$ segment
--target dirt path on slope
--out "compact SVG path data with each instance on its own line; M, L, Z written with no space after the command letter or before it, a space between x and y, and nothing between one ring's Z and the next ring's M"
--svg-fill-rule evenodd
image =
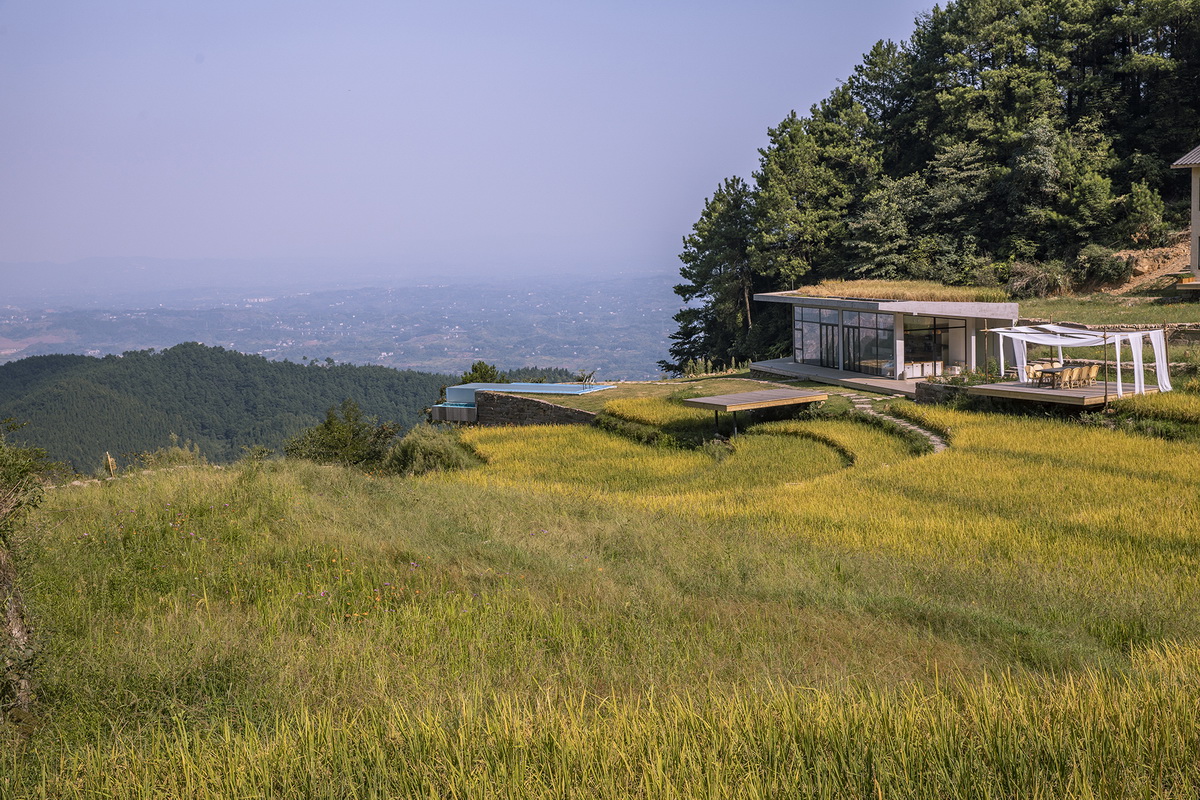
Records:
M1105 294L1124 295L1145 290L1170 288L1174 283L1173 274L1189 269L1190 255L1189 229L1172 235L1166 247L1138 250L1128 250L1118 251L1113 254L1121 258L1133 260L1134 273L1130 280L1122 285L1105 289Z

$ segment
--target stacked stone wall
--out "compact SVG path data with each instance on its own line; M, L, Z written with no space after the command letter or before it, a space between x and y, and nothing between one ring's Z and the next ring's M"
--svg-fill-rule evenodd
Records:
M922 381L916 384L915 402L919 404L937 404L944 403L965 391L964 387L955 385L934 383Z
M591 424L596 417L596 413L562 406L542 400L497 392L477 391L475 395L476 413L476 424L492 426L507 425Z

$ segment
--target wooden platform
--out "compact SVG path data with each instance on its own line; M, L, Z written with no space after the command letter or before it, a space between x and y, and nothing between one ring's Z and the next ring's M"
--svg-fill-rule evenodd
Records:
M683 399L684 404L697 407L712 409L714 413L714 430L719 430L720 412L725 411L733 414L733 434L737 436L737 412L758 409L806 404L823 401L828 398L828 394L820 392L791 389L770 389L715 396Z
M684 404L720 411L729 412L802 404L823 401L829 397L826 393L788 389L771 389L697 398L682 399Z
M1080 407L1102 406L1105 402L1105 382L1099 382L1091 386L1063 389L1056 389L1012 382L973 385L967 388L967 393L973 395L1002 398L1037 403L1066 405ZM1110 381L1107 385L1108 401L1117 400L1116 382ZM1132 395L1132 381L1123 385L1126 397ZM1157 393L1157 386L1146 385L1145 389L1146 393Z
M797 363L788 357L751 363L751 370L787 378L807 380L874 393L899 395L910 398L916 398L916 385L925 379L898 379L878 377L835 369Z

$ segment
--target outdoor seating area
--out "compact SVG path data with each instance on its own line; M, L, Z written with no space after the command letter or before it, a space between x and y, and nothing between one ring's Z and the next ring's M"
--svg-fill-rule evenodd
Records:
M1122 330L1092 330L1071 326L1050 324L990 329L986 332L996 335L1009 344L1014 361L1015 380L969 386L967 394L1011 400L1082 407L1102 406L1129 393L1138 394L1171 391L1172 387L1167 367L1165 334L1162 329ZM1062 350L1073 347L1103 348L1104 364L1066 365ZM1027 348L1032 345L1057 349L1057 358L1029 360ZM1143 351L1145 345L1153 351L1154 379L1148 382L1145 374L1147 363ZM1127 352L1133 380L1131 384L1123 374L1122 351ZM1005 366L1004 348L998 348L1000 375L1009 374Z
M1096 385L1100 371L1100 364L1077 366L1064 366L1061 362L1052 361L1045 363L1030 363L1025 366L1027 383L1033 383L1040 387L1046 387L1056 389L1067 389Z
M1099 365L1068 367L1063 358L1063 349L1077 347L1103 347L1106 378L1100 382L1107 385L1109 360L1108 353L1111 345L1115 396L1120 399L1130 388L1135 395L1153 391L1167 392L1172 389L1168 368L1165 333L1162 329L1122 330L1093 330L1072 326L1049 324L1045 325L996 328L987 330L1009 344L1015 363L1017 381L1027 387L1070 389L1095 385L1099 372ZM1028 345L1056 348L1058 356L1046 367L1044 361L1027 359ZM1152 348L1156 386L1146 386L1144 346ZM1133 378L1132 387L1124 382L1122 372L1122 349L1128 354ZM998 348L1000 374L1005 374L1004 348Z

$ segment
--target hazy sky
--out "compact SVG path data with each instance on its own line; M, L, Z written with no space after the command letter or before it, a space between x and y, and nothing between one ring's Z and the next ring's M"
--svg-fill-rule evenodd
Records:
M911 0L572 2L212 0L0 0L0 261L65 261L89 257L362 259L394 265L395 272L421 275L425 268L485 272L674 269L681 241L719 180L734 173L750 178L769 126L823 98L879 38L907 38L915 16L930 6Z

